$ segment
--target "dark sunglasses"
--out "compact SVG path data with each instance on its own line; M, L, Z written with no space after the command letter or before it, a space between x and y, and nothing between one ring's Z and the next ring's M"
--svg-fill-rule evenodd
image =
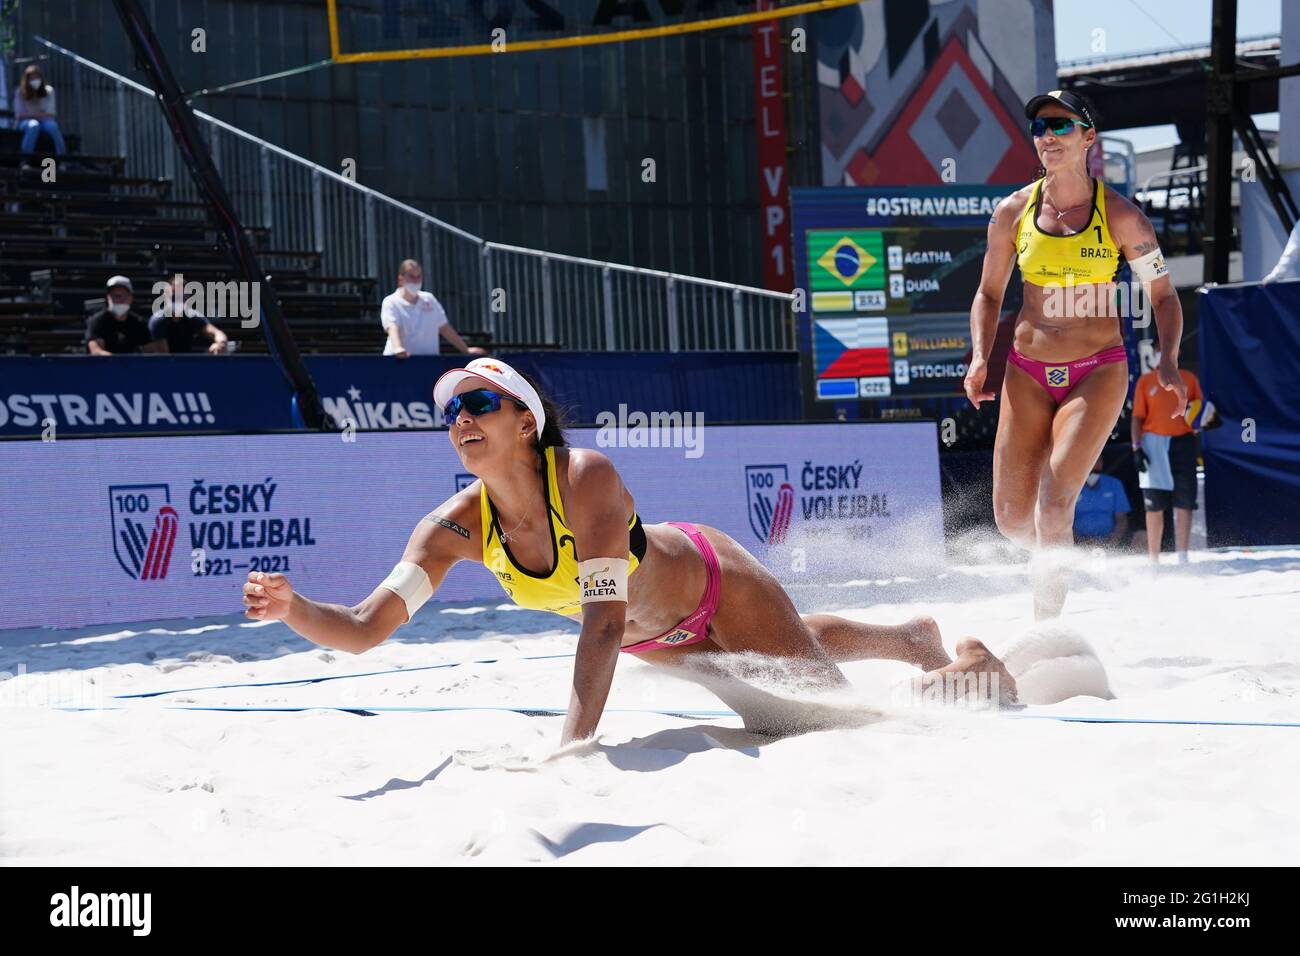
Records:
M1071 132L1076 125L1082 127L1091 128L1091 124L1081 120L1068 117L1050 117L1046 118L1035 118L1029 125L1029 131L1034 138L1042 137L1049 129L1053 135L1062 136Z
M478 389L459 394L450 399L444 409L443 414L444 423L449 427L454 424L462 409L472 415L477 416L497 411L502 407L503 400L511 402L522 409L527 407L511 397L486 389Z

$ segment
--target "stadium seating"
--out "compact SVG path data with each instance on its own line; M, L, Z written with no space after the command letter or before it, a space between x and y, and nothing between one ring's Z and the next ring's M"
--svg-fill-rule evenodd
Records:
M102 304L105 279L118 272L130 276L137 287L133 309L147 318L151 310L153 284L179 271L190 281L230 281L230 258L202 203L174 200L171 181L134 178L123 174L123 157L70 155L61 158L56 183L43 183L39 168L19 169L24 158L38 164L42 156L23 157L6 137L0 140L0 353L31 354L82 352L87 313ZM285 315L303 352L344 353L377 353L383 345L374 277L323 275L317 251L277 248L265 228L247 227L263 269L271 276ZM267 351L262 330L241 328L237 319L213 319L246 353ZM482 336L466 333L466 340L483 345Z

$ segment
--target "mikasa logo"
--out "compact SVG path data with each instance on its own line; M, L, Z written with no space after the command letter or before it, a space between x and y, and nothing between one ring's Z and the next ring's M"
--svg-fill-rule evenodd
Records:
M148 936L151 930L151 893L90 893L82 895L75 884L69 893L57 893L51 897L52 909L49 922L56 927L131 927L135 936Z

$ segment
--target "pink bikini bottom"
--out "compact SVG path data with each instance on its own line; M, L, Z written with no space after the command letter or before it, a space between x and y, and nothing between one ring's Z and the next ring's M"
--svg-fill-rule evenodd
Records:
M675 627L661 635L621 648L622 652L637 653L650 650L682 647L708 639L710 621L718 609L720 594L720 565L714 548L697 526L687 522L667 522L683 531L691 539L703 558L706 570L706 587L698 608Z
M1116 346L1101 351L1089 357L1071 362L1054 364L1042 362L1025 357L1012 346L1007 360L1031 375L1052 397L1059 405L1073 389L1095 369L1106 364L1127 362L1126 349L1122 346Z

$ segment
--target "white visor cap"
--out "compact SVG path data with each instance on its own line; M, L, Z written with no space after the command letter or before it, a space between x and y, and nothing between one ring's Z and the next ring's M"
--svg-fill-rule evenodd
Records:
M482 357L472 361L463 368L450 370L439 377L433 389L433 398L440 410L445 408L460 383L469 377L478 377L491 383L503 393L523 403L533 414L537 423L537 431L539 438L545 428L546 418L540 397L531 384L516 370L506 363L496 358Z

